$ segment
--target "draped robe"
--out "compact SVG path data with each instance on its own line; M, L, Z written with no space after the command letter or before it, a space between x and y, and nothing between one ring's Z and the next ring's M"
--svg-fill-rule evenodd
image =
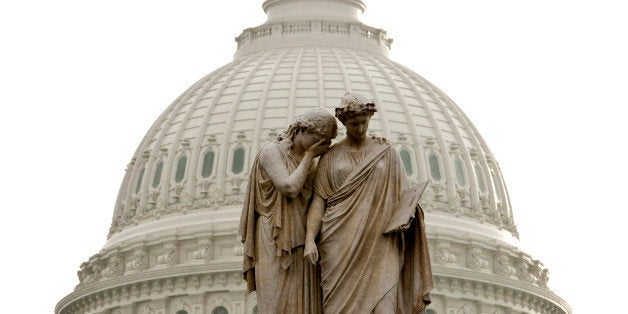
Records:
M313 166L301 191L295 198L288 198L282 195L260 163L258 155L252 166L240 223L240 233L244 246L244 255L243 272L249 292L257 291L258 313L321 313L320 302L319 272L316 266L311 264L303 258L303 247L305 239L306 210L312 195L312 187L314 168ZM289 173L293 173L300 163L289 154L289 150L280 143L269 143L268 149L278 149L283 159L275 161L285 166Z
M433 284L421 209L416 203L416 211L409 226L399 226L398 231L384 236L390 219L397 210L403 193L408 186L398 153L390 144L377 142L359 151L353 151L345 145L336 145L320 159L314 186L315 193L326 200L326 209L323 216L318 247L320 253L321 283L323 294L323 312L328 313L407 313L423 311L429 302L429 293Z

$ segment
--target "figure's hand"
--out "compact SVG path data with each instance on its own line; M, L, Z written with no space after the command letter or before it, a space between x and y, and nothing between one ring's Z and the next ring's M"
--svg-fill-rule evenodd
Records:
M314 144L306 150L311 153L313 157L317 157L322 155L326 153L329 149L331 142L329 139L321 139L321 140Z
M306 241L304 251L304 258L307 258L312 264L316 264L318 262L319 256L317 247L314 241Z

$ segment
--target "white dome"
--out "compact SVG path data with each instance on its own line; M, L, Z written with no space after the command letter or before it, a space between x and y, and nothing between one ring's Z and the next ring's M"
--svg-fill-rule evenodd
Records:
M231 313L252 313L256 295L248 295L240 274L242 255L237 228L250 166L259 149L287 127L296 115L317 107L333 109L347 91L362 93L375 100L379 108L368 128L373 135L385 137L396 144L410 178L415 182L431 181L423 201L436 285L431 308L440 314L454 310L499 313L507 311L537 313L570 313L569 306L547 288L548 273L541 263L520 250L508 195L498 164L474 126L455 103L436 87L412 71L388 59L387 55L392 42L383 30L364 25L356 18L365 6L360 0L268 0L263 3L270 19L261 26L247 29L236 39L238 46L234 61L207 75L178 97L159 117L141 142L126 171L115 207L111 229L105 247L81 266L77 290L62 300L57 307L57 313L99 313L118 308L137 314L149 303L164 308L163 299L176 298L180 308L200 309L194 313L209 313L220 304ZM340 125L338 140L345 136Z
M430 191L424 202L427 211L443 212L492 224L515 233L510 207L499 169L490 152L472 124L455 104L437 88L413 72L378 54L346 48L313 46L262 50L239 58L197 82L164 111L142 141L127 172L116 207L112 234L134 225L172 212L194 210L220 205L217 199L230 203L240 203L248 180L248 169L258 150L288 126L295 116L315 107L334 108L347 90L362 93L375 99L379 110L373 118L369 130L374 135L385 137L396 143L406 163L407 173L415 182L430 180ZM341 123L340 139L343 135Z

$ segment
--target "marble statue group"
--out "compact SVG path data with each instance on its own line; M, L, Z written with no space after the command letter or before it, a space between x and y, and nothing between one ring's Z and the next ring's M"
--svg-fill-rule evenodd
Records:
M407 178L397 150L386 139L367 136L370 119L377 110L375 102L360 94L347 93L341 100L333 115L324 109L313 109L296 118L284 133L261 149L252 166L240 223L240 233L244 246L243 274L250 292L257 291L258 313L423 313L430 301L429 296L433 284L422 210L419 205L419 198L426 185L412 186ZM345 126L347 137L331 146L338 130L336 118Z

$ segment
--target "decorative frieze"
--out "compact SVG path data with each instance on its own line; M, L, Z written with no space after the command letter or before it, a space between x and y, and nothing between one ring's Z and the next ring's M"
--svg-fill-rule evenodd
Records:
M130 258L126 263L126 273L135 273L144 271L148 269L148 262L147 249L142 247L143 248L138 248L134 250Z
M164 253L158 256L157 257L156 263L158 267L164 267L169 266L169 267L173 266L178 263L178 258L177 243L173 241L164 243Z
M112 278L118 277L122 275L124 271L123 266L123 262L121 257L118 253L109 257L107 265L102 271L102 276L101 280L106 280Z
M516 274L519 280L523 282L532 283L536 280L535 279L534 276L530 273L529 266L527 261L523 259L520 259L516 264Z
M439 264L444 265L449 264L453 264L457 263L456 255L452 253L451 252L451 247L449 243L445 242L440 242L437 244L436 255L436 260Z
M509 259L507 254L503 253L498 253L495 257L495 273L502 276L509 277L515 276L517 272L515 268L509 263Z
M193 257L195 261L202 261L206 263L213 258L212 249L213 242L212 240L208 238L203 238L205 239L200 239L198 242L198 249L193 252Z
M482 251L480 248L475 247L470 249L468 254L467 263L468 268L469 268L476 271L489 271L489 263L487 259L483 256Z

